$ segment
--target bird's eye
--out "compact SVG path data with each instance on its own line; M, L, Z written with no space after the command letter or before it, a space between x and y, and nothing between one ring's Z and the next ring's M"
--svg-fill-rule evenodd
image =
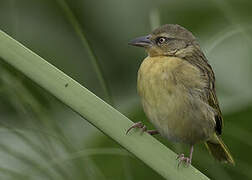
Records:
M161 44L165 42L166 40L166 38L164 37L160 37L158 40L159 43Z

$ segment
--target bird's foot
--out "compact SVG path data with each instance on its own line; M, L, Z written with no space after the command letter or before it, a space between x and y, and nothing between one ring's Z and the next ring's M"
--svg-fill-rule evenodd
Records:
M142 133L143 132L147 131L147 129L145 125L140 121L141 122L138 122L134 124L127 130L126 134L128 134L129 131L135 128L142 129Z
M178 155L177 159L179 160L178 164L178 168L182 162L185 163L186 166L189 166L191 163L191 158L183 156L185 155L183 154L179 154L181 155Z
M160 133L156 130L147 130L146 126L141 122L138 122L133 125L127 130L126 134L128 134L128 132L132 129L137 128L142 130L142 132L146 132L151 135L154 135Z

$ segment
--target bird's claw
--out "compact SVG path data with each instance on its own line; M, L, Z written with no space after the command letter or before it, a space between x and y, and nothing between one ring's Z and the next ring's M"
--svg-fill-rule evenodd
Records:
M141 122L138 122L136 123L129 128L126 133L127 135L128 133L131 129L137 128L142 129L142 132L146 132L147 131L147 127Z
M185 157L184 154L180 154L180 155L177 156L179 157L175 158L179 160L178 164L178 168L180 166L183 161L187 167L188 166L191 164L191 159L189 157Z

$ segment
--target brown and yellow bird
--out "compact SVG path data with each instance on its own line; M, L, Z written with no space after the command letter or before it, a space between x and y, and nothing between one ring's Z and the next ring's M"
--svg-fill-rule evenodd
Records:
M140 128L152 135L160 133L160 135L172 141L185 143L191 145L190 156L186 157L182 154L178 156L179 160L179 164L183 162L191 164L194 143L204 142L212 155L219 161L234 164L234 160L220 137L222 130L223 121L221 112L216 95L215 86L215 78L214 73L193 34L186 29L179 25L167 24L156 29L149 35L137 38L131 41L129 45L144 47L149 55L143 61L138 72L138 92L141 98L144 111L149 119L157 130L146 130L145 126L142 122L138 122L128 129L127 133L133 128Z

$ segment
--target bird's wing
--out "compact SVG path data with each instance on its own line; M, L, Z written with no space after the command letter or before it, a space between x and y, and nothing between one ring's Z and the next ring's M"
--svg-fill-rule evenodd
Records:
M218 100L216 94L215 87L212 87L214 88L208 90L208 101L209 105L215 109L216 111L215 119L216 123L216 131L218 135L219 133L219 136L222 132L223 120L221 111L219 105ZM212 82L213 84L216 82Z
M215 116L216 128L216 133L220 135L222 132L223 121L222 114L220 109L218 100L216 95L215 84L215 76L213 71L211 67L208 63L207 60L203 54L203 57L202 57L204 61L202 62L204 74L206 74L208 79L208 86L206 89L206 94L208 103L216 112Z
M215 84L215 78L214 73L206 58L202 52L201 50L197 49L196 52L195 52L190 56L182 57L185 59L190 63L195 66L199 68L202 72L203 75L207 77L206 78L208 82L208 87L205 88L205 100L216 112L215 118L216 126L216 133L220 135L222 131L223 121L222 114L219 105L218 100L216 95Z

